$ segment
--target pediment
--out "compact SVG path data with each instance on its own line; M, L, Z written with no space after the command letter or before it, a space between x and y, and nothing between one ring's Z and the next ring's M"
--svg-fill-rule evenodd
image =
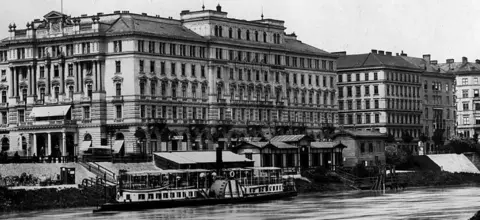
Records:
M65 14L63 14L57 11L52 11L50 12L45 15L44 16L44 17L46 20L55 19L61 18L65 16Z

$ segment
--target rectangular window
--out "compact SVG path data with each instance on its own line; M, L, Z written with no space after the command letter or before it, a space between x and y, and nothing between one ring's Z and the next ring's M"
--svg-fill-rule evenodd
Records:
M186 76L186 64L182 63L181 66L181 76Z
M122 117L122 107L121 105L117 105L116 108L116 117L117 119L121 119Z
M175 63L171 63L171 75L174 76L176 75L176 64Z
M468 91L469 90L466 89L462 90L462 98L468 98Z
M375 114L375 123L380 123L380 115L379 114Z
M145 118L145 112L146 114L145 109L145 105L141 105L140 108L140 116L141 118Z
M152 60L150 62L150 73L155 73L155 62L156 61Z
M375 85L374 88L374 95L379 95L378 85Z
M469 110L469 104L470 103L466 102L461 103L463 104L463 110Z
M204 78L205 78L205 66L201 66L201 77Z
M165 69L165 62L161 62L160 65L160 72L163 76L164 75L166 74Z
M84 118L85 119L89 119L90 117L90 108L89 106L85 106L84 108L83 106L84 116L83 114Z
M176 55L176 44L170 44L170 55Z
M7 112L2 112L2 124L8 124L8 121Z
M24 112L25 114L24 110L18 110L18 122L24 122L25 120L25 116Z
M378 73L376 72L374 72L374 79L372 80L378 80Z
M468 116L464 116L463 119L463 124L465 125L469 125L470 124L469 121L469 117Z
M142 73L144 72L144 60L139 60L139 72Z
M374 100L374 105L375 109L379 109L379 100Z
M144 41L142 40L138 40L137 42L137 46L138 52L144 52Z
M468 83L468 78L462 78L462 85L467 85Z
M122 52L122 41L118 40L120 41L115 41L113 42L114 46L114 51L115 53Z

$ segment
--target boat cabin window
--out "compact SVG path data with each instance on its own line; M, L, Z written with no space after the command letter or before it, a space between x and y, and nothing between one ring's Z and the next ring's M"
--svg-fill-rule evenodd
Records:
M170 193L170 198L174 198L175 197L175 193L171 192L173 193Z
M138 199L141 200L145 200L145 194L138 194Z
M148 199L154 199L154 194L148 194Z
M183 197L186 197L186 192L183 192Z
M163 193L163 198L168 198L168 193Z
M177 192L177 197L181 197L181 192Z
M188 197L193 197L193 192L190 191L188 195L190 196Z
M160 193L156 193L156 199L161 199L161 194Z
M130 194L126 194L126 200L131 200Z

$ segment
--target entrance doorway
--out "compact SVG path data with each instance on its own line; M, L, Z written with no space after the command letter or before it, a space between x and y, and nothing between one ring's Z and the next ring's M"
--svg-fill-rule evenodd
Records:
M309 167L309 159L308 154L309 156L308 147L306 146L302 146L300 150L300 165L302 169L305 169Z

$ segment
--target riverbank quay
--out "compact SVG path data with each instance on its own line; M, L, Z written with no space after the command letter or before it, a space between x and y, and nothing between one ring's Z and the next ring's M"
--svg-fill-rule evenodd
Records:
M410 172L398 172L398 177L403 189L403 186L407 188L412 188L454 186L480 185L480 174L464 173L453 173L442 171L412 171ZM298 179L296 181L297 188L300 193L324 192L333 191L343 191L356 190L355 188L341 180L339 177L332 172L326 172L320 169L310 173L304 173L303 176L306 177L309 181Z
M58 186L60 187L53 187L33 188L29 187L25 188L12 188L0 187L0 213L19 211L25 211L40 210L64 208L74 208L81 207L96 206L105 202L105 191L104 187L95 186L89 187L80 187L76 186L72 187Z

